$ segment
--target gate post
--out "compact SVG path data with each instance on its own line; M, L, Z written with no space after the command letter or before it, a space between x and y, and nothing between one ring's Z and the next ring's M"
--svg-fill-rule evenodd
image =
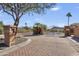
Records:
M65 26L64 29L65 37L70 36L71 35L70 31L70 27L69 26Z
M78 38L79 38L79 25L75 27L74 32L74 36Z
M4 28L4 38L5 36L4 42L7 46L11 46L15 44L15 41L16 37L14 31L16 31L16 27L15 26L5 25Z

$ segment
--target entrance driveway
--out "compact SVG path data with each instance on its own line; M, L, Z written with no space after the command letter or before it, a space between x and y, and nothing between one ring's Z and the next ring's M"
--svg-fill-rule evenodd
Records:
M77 52L71 44L71 43L68 39L64 38L60 38L55 36L55 37L44 35L40 35L42 36L31 36L27 37L29 38L33 41L27 45L24 46L13 51L6 54L6 56L75 56L79 54Z

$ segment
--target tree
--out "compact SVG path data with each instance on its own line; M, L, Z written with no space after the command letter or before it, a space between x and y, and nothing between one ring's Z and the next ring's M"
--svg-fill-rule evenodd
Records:
M46 32L47 29L47 25L43 24L43 28Z
M47 25L39 23L35 23L34 27L35 26L40 27L44 29L45 30L47 30Z
M43 32L47 30L47 26L44 24L39 23L35 23L33 27L33 33L34 35L43 34Z
M4 4L0 4L2 10L6 13L12 16L14 21L14 26L15 24L17 30L18 27L20 18L25 14L31 14L36 13L41 14L42 13L47 9L49 9L55 6L55 3L2 3ZM17 31L16 32L17 34Z
M25 27L23 28L28 29L29 29L27 25L27 23L25 23Z
M3 32L3 23L4 22L0 21L0 34L4 33Z
M69 25L69 18L72 17L71 13L69 11L66 15L68 18L68 27Z

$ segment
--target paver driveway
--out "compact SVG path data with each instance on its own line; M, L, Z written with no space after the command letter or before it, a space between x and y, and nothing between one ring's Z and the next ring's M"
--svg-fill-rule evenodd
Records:
M76 55L78 54L74 48L74 46L73 48L71 44L67 39L63 38L55 37L49 37L48 35L48 37L44 35L40 36L31 36L27 38L31 38L32 40L33 41L29 44L23 47L18 49L6 54L6 55L11 56L63 56Z

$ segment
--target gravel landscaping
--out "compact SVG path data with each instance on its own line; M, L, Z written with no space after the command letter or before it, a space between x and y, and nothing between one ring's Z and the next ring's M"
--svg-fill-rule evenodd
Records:
M19 44L26 41L27 39L28 38L21 37L17 37L15 43L15 45ZM8 46L4 44L4 38L0 39L0 50L2 50L8 47Z

